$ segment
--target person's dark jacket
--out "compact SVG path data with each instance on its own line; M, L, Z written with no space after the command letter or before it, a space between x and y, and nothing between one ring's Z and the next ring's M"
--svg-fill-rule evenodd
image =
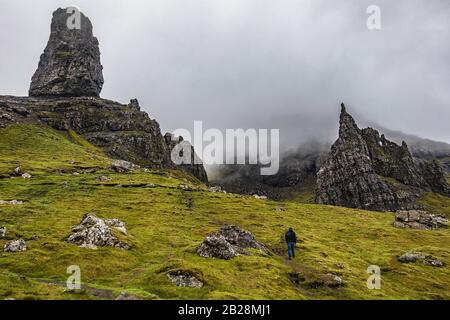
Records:
M296 235L294 231L290 230L288 231L287 231L285 235L285 239L287 243L291 242L296 243L297 241Z

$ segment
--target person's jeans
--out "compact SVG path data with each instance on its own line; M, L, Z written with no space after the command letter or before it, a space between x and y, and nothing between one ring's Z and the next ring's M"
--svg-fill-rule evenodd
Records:
M289 258L294 257L295 257L295 242L289 242L288 245L288 254Z

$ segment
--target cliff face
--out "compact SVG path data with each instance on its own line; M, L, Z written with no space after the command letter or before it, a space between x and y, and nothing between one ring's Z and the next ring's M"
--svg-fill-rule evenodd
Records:
M414 208L416 199L420 196L422 192L431 190L445 194L442 190L447 190L448 186L444 178L443 171L425 161L422 168L435 168L428 170L435 172L433 176L424 173L428 169L422 169L417 166L405 143L400 146L388 140L372 128L360 130L354 120L347 112L345 107L343 103L340 118L339 138L332 146L330 154L317 172L316 189L316 203L327 204L381 211L394 211L400 209Z
M0 96L0 109L6 111L10 118L16 120L10 122L24 122L28 119L34 118L38 121L58 130L74 130L92 143L104 149L111 157L130 161L143 166L156 167L170 167L169 152L160 131L159 124L154 120L150 119L146 113L139 110L139 105L135 103L124 105L108 100L91 97L30 98L22 97L8 97ZM20 116L16 110L22 110L22 114L29 116Z
M58 9L53 14L50 37L44 52L41 56L38 68L33 76L29 92L29 96L94 96L98 97L102 88L103 84L102 66L100 62L100 54L98 40L93 36L92 25L88 18L81 13L80 18L80 29L69 29L67 25L67 20L72 16L63 9Z
M171 146L167 144L161 133L158 122L150 118L147 113L141 111L138 101L134 99L126 105L98 97L103 84L102 69L97 39L92 35L92 25L88 18L81 14L81 28L72 30L67 27L68 14L62 9L57 9L53 15L50 39L44 52L41 57L38 68L32 79L30 90L30 97L22 97L0 96L0 128L15 123L43 123L55 129L67 131L73 130L95 145L101 147L113 158L126 160L143 166L155 168L176 168L170 158ZM203 165L194 165L181 168L203 181L208 181Z

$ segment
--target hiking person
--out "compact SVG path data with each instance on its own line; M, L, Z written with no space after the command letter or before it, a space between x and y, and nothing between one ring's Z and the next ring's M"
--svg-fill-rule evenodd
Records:
M295 247L297 240L296 235L292 228L289 228L285 235L285 239L288 247L288 252L289 260L291 260L293 258L295 258Z

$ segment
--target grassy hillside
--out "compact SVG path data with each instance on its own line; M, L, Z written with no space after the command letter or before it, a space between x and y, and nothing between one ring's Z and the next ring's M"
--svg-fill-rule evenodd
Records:
M34 176L30 179L0 179L0 200L24 200L24 205L0 205L0 225L8 228L7 238L22 238L27 240L28 251L19 253L0 253L0 298L59 299L86 299L113 298L123 291L148 299L450 299L450 272L449 229L444 228L434 231L400 230L392 226L393 214L372 212L327 206L260 200L246 196L209 192L206 186L178 171L141 170L133 173L118 174L108 170L109 161L101 152L80 138L56 132L44 127L16 126L0 130L0 176L7 176L18 164ZM234 224L253 232L257 240L268 246L273 254L268 256L255 251L228 261L203 258L196 254L196 249L207 233L215 230L223 224ZM103 218L119 218L126 223L128 234L121 239L133 246L128 252L113 248L84 249L64 241L86 212L92 212ZM442 269L420 264L402 264L397 261L397 256L408 251L419 251L431 254L446 264ZM202 288L180 288L167 280L166 273L172 270L187 270L206 283ZM82 283L93 289L70 291L56 284L67 280L66 268L71 265L80 265ZM302 241L298 246L298 257L293 261L286 260L282 234L291 225ZM370 290L366 288L367 267L374 264L382 268L382 290ZM332 288L316 285L328 272L339 276L346 282L342 288ZM289 274L298 274L301 281L297 284L290 281ZM113 179L107 182L96 181L98 175L105 175ZM285 211L277 211L276 206L282 206ZM2 248L7 241L0 239Z

